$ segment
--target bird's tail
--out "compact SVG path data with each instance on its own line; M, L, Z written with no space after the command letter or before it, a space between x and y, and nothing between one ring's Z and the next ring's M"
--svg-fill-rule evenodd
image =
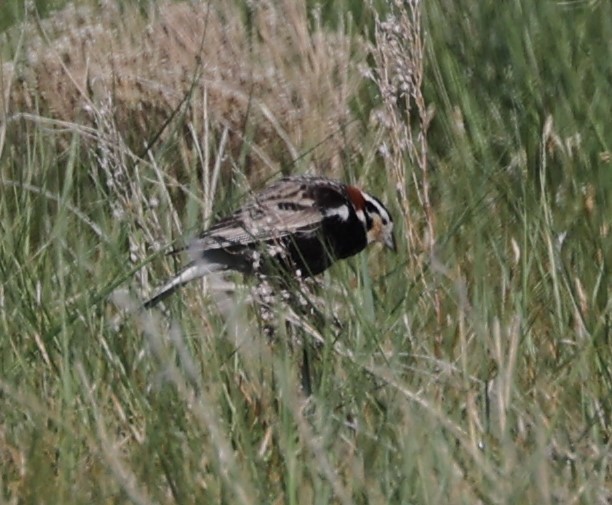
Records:
M225 270L225 266L218 263L211 263L199 261L190 263L158 290L156 294L143 303L143 308L148 309L156 305L185 284L191 281L205 276L212 273Z

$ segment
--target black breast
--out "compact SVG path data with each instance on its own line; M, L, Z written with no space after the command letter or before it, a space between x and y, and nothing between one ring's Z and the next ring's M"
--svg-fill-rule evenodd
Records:
M315 200L317 206L323 215L330 209L345 207L349 209L348 219L344 220L340 216L332 215L323 218L320 229L315 233L298 233L291 237L287 237L287 248L293 265L300 270L303 276L317 275L327 269L336 260L350 257L363 250L367 244L367 238L364 226L358 218L345 190L341 185L334 184L329 186L321 185L309 188L311 192L309 196Z

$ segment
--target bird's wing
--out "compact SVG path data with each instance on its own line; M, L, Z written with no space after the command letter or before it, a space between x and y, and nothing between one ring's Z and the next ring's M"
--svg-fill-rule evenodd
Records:
M267 192L252 202L216 224L191 243L190 250L210 250L235 246L248 245L281 238L292 234L301 232L314 233L320 227L323 215L313 200L308 198L292 199L286 198L281 194L271 194Z
M341 186L324 178L296 176L281 179L260 192L248 203L230 216L218 222L192 242L189 248L192 252L228 248L235 246L244 246L281 238L297 233L315 233L320 229L324 216L324 208L331 207L332 209L347 202Z

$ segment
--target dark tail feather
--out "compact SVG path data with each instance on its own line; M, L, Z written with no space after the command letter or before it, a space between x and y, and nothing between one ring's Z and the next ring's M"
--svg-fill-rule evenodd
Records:
M143 303L143 308L148 309L153 307L172 294L182 286L191 281L217 271L225 269L221 265L217 264L201 263L192 263L187 266L179 273L158 290L155 295Z
M149 309L153 307L166 298L172 294L181 287L182 284L176 284L174 286L162 289L161 291L143 303L142 307L145 309Z

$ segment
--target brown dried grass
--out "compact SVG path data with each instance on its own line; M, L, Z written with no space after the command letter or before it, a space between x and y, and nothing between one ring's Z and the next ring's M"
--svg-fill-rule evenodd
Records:
M145 15L137 9L107 1L96 7L71 5L45 20L26 23L6 38L20 36L24 43L12 61L2 64L2 122L9 125L9 133L20 135L23 118L50 118L74 125L96 128L99 117L110 114L122 143L140 156L146 144L173 141L186 162L193 159L193 145L211 133L218 139L226 129L229 143L223 169L238 168L252 179L263 178L296 160L300 153L325 141L309 158L319 173L338 173L342 159L356 152L357 124L351 121L349 104L360 82L356 68L364 52L340 29L334 33L324 30L298 3L287 0L279 2L258 2L250 14L250 31L243 11L232 2L190 3L159 2Z

